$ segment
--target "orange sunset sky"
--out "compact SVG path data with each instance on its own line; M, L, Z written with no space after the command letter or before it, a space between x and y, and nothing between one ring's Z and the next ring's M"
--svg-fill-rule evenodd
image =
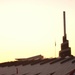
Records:
M0 0L0 62L11 61L12 61L16 58L25 58L35 56L40 54L44 56L45 57L55 57L55 40L56 42L56 57L60 56L59 55L59 51L61 50L60 45L62 43L63 29L63 11L66 11L66 20L67 34L67 38L69 41L72 52L72 55L75 55L75 22L75 0Z

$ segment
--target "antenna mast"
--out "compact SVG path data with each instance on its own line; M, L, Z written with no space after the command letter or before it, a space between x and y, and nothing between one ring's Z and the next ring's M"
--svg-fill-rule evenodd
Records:
M64 35L66 38L66 24L65 15L65 11L63 11L63 19L64 23L63 21L64 25Z
M71 56L71 48L69 46L69 40L66 39L67 34L66 33L66 24L65 15L65 11L63 11L63 22L64 26L63 24L64 28L64 31L63 42L61 45L61 50L59 52L59 56L63 58L63 57L70 56Z

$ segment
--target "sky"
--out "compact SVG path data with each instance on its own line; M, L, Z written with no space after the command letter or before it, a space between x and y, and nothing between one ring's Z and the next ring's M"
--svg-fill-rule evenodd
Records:
M53 57L57 57L59 56L59 52L61 49L60 44L61 46L62 41L63 31L63 11L67 12L66 13L66 25L67 29L66 30L67 34L67 38L69 41L69 45L71 48L72 55L75 55L75 45L74 47L75 41L75 20L75 0L0 0L0 62L12 61L16 59L14 58L26 58L38 55L40 55L40 54L47 58ZM55 41L56 43L56 48L55 45Z

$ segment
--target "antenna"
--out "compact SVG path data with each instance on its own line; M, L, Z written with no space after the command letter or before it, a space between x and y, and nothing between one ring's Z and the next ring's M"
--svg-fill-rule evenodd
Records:
M56 57L56 40L55 42L55 59Z
M71 56L71 48L69 46L69 42L66 38L66 24L65 15L65 11L63 11L63 20L64 26L63 24L64 28L64 31L63 42L61 45L61 51L59 51L59 56L63 58L63 57L70 56Z
M63 11L63 19L64 23L63 21L64 25L64 35L66 38L66 24L65 15L65 11Z

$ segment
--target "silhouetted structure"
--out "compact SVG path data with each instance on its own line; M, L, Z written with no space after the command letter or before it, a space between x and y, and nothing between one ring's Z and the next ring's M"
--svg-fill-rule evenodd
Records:
M66 27L65 15L65 11L64 10L63 15L64 26L64 30L63 43L61 45L61 51L59 52L59 56L62 57L71 56L71 48L69 46L69 41L67 40Z

